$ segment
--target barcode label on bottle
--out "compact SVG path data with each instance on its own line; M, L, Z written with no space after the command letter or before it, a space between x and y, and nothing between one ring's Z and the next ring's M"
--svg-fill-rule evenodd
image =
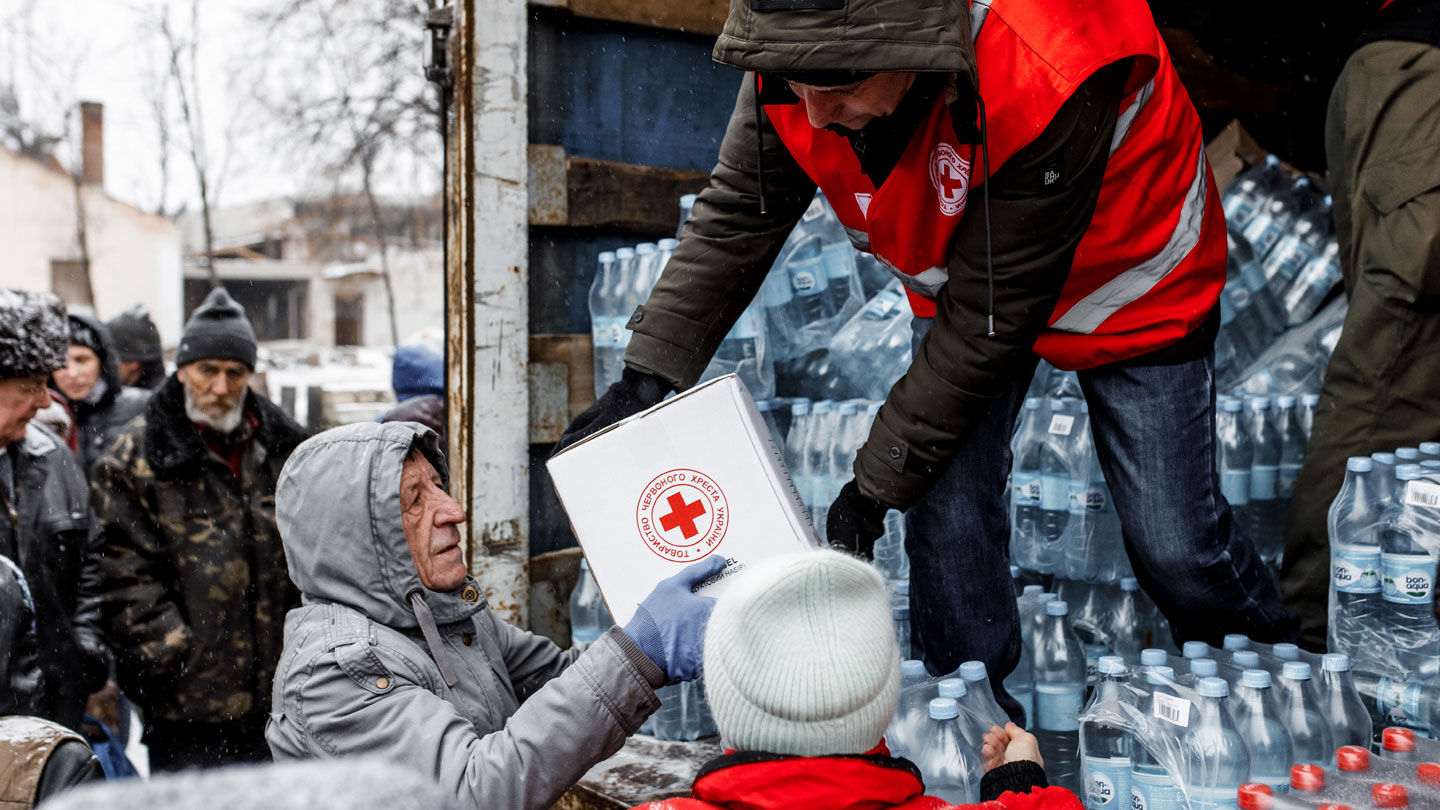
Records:
M1049 427L1049 433L1057 435L1068 436L1071 432L1075 418L1071 415L1061 414L1054 414Z
M1154 716L1183 728L1188 726L1189 713L1191 705L1189 700L1157 691L1154 695Z
M1421 481L1411 481L1407 483L1405 500L1406 504L1425 507L1440 507L1440 485Z

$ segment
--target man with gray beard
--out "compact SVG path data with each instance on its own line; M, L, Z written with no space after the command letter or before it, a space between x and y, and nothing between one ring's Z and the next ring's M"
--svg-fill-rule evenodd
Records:
M284 616L300 602L289 577L274 510L275 489L283 464L304 436L300 426L248 385L257 354L255 333L242 307L222 288L214 290L188 320L176 357L177 371L156 390L143 415L129 424L97 462L92 480L92 501L103 531L103 612L107 639L115 652L120 686L143 710L152 769L164 771L270 759L263 735L274 671L282 651Z

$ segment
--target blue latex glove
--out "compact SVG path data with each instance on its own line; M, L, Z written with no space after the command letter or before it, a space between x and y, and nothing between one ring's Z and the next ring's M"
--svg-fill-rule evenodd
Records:
M693 680L701 675L704 633L716 600L692 594L692 589L705 580L719 573L725 566L725 559L717 554L700 562L688 566L678 573L658 583L650 594L644 599L624 631L665 674L669 683Z

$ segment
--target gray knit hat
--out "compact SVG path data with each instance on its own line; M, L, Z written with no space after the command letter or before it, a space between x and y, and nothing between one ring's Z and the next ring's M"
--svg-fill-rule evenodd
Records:
M724 745L736 750L812 756L865 753L879 744L896 708L900 684L899 655L884 583L873 568L840 552L824 550L785 556L762 563L741 575L718 600L708 626L704 652L705 688Z
M224 288L215 288L193 312L186 324L175 360L178 367L203 359L235 360L254 369L257 353L257 340L252 326L242 306L233 299Z
M105 323L112 337L116 355L120 361L131 362L149 362L163 360L163 352L161 340L157 327L151 319L147 308L142 304L135 304Z
M0 379L10 379L49 373L66 365L70 331L65 308L60 299L52 294L0 288Z

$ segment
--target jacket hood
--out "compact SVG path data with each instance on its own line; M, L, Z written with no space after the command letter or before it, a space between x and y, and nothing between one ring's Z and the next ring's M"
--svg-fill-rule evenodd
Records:
M744 70L765 73L832 71L891 72L938 72L960 74L968 79L970 88L978 87L971 33L971 4L966 0L730 0L730 12L712 53L714 61Z
M801 757L757 752L730 752L705 764L695 778L692 797L714 806L739 810L869 810L903 807L924 798L924 785L918 769L907 760L890 757L883 743L865 755Z
M423 588L406 541L401 518L400 487L403 461L413 446L419 448L448 482L447 466L435 432L414 422L358 423L326 431L302 443L285 463L276 491L276 516L292 579L307 603L332 603L349 607L386 626L411 629L420 625L408 602L408 594L419 590L439 625L464 620L486 606L475 582L468 578L461 588L444 594Z
M89 405L77 401L69 403L73 409L96 409L106 406L118 396L123 388L118 371L118 360L114 347L114 342L108 327L97 318L88 314L71 312L68 315L71 333L70 345L86 345L96 352L100 360L101 370L99 379L104 381L106 389L99 401ZM88 342L81 343L73 338L77 330L89 330L98 345L92 345ZM52 379L51 386L57 390Z
M427 343L408 343L398 347L395 352L392 368L392 386L400 402L417 396L430 394L442 397L446 395L444 379L444 361L442 355Z

